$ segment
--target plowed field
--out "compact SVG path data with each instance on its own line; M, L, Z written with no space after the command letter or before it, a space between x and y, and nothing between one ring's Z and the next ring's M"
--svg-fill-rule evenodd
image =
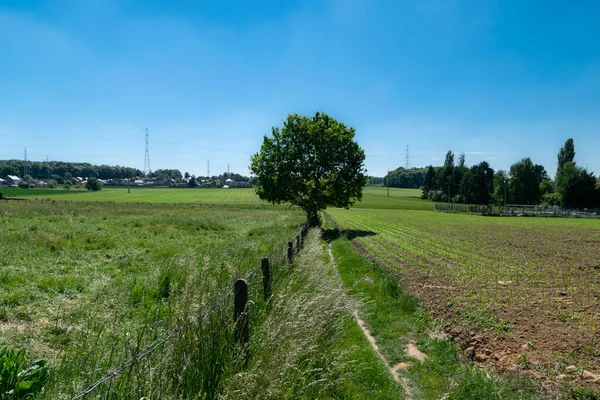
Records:
M491 364L499 371L516 370L550 383L565 381L600 388L600 220L545 218L495 217L394 210L355 210L327 210L336 222L354 238L353 242L367 255L396 269L413 294L421 300L431 314L442 320L448 333L463 345L466 355L480 365Z

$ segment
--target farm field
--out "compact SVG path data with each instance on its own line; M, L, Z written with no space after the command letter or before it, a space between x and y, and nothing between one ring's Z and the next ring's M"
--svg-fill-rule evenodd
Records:
M244 205L270 205L260 200L255 194L253 189L217 189L159 188L132 187L129 194L126 187L105 187L101 191L95 192L84 190L73 190L31 189L0 189L7 196L17 196L21 198L37 198L41 200L116 202L127 202L136 203L140 202L157 203L217 204Z
M178 324L190 321L210 306L231 287L233 280L257 269L264 254L282 258L284 246L304 220L304 216L295 209L190 207L175 208L161 205L65 204L17 202L1 202L0 211L0 347L26 348L28 359L46 358L52 367L46 398L70 398L124 360L133 356ZM228 309L218 309L203 325L192 324L184 336L165 349L161 347L146 364L127 369L127 374L119 378L109 398L135 398L169 389L169 397L163 393L161 398L189 398L178 390L188 388L214 393L218 379L213 370L227 359L227 353L209 343L226 343L230 330L220 320L232 312ZM166 384L171 379L165 371L178 371L176 390ZM191 360L203 367L181 371L180 366ZM211 338L204 345L188 343L201 337ZM259 305L263 296L257 289L251 297ZM258 276L252 283L256 289L261 282Z
M540 218L508 218L398 210L331 210L326 211L366 255L395 268L412 293L427 307L428 313L441 319L447 326L447 332L466 348L466 353L480 366L492 364L500 371L524 370L526 375L559 384L564 380L574 385L585 384L600 390L600 379L593 383L600 371L600 317L598 313L600 294L600 226L596 220Z
M373 187L366 187L363 192L363 197L362 201L355 203L352 208L377 209L410 210L434 210L434 202L420 199L422 191L418 189L389 188L389 196L386 195L388 191L386 187L371 186Z
M206 204L255 205L261 205L270 206L270 204L259 199L252 188L212 189L164 188L132 188L129 194L126 188L107 187L98 192L90 192L85 190L39 189L20 189L4 188L0 189L4 196L45 200L76 201L133 202ZM389 188L390 197L387 196L387 187L366 187L363 192L363 200L355 204L352 208L396 209L434 210L434 203L430 201L424 201L419 198L421 191L417 189L405 189Z

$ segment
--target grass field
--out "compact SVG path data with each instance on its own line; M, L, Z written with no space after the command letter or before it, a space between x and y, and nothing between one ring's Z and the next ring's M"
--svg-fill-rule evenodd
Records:
M254 205L261 204L270 205L260 200L255 194L253 189L201 189L179 188L155 188L133 187L129 194L126 187L107 187L97 192L82 190L23 189L0 189L7 196L15 196L25 198L37 198L41 200L93 201L104 202L127 202L136 203L140 202L157 203L217 204Z
M47 398L68 398L147 345L190 316L197 314L217 299L219 292L229 289L234 279L258 267L262 255L282 255L285 243L303 220L303 215L296 210L189 208L156 205L120 206L98 203L63 205L48 203L4 202L0 207L0 327L0 345L14 348L27 347L29 359L41 357L50 360L52 367L51 383L46 393ZM215 362L222 362L232 355L213 346L210 351L195 354L197 365L207 364L188 376L181 372L181 379L194 379L193 385L147 374L133 385L132 376L125 376L118 382L123 387L109 398L125 398L122 390L131 389L137 394L159 393L155 385L161 383L163 390L176 387L213 393L217 390L218 374L211 373ZM154 358L150 361L158 373L155 363L170 365L188 362L199 346L187 348L172 346L169 353L160 348L161 359ZM217 343L226 342L231 328L218 330L205 324L199 326L191 325L186 340L205 335ZM168 398L186 397L184 392L172 391ZM260 304L261 294L255 290L254 301ZM214 316L230 315L229 308ZM186 342L182 339L176 342L182 346Z
M397 269L408 287L428 308L430 314L440 318L450 325L449 332L467 347L471 357L480 365L493 364L501 371L517 368L526 369L531 376L561 382L565 373L576 384L593 378L584 379L583 372L600 373L600 315L597 311L600 294L600 226L595 220L530 218L506 218L412 211L368 210L329 210L328 212L343 229L349 230L365 253ZM566 368L574 364L578 374ZM479 333L477 337L470 335L471 330Z
M289 267L285 262L284 246L305 219L299 209L239 207L87 202L15 202L0 202L0 347L25 348L27 364L38 357L49 361L50 377L40 399L70 399L103 378L111 377L93 389L85 398L120 399L158 398L169 399L361 398L402 399L404 394L372 350L352 316L354 300L347 296L326 257L318 231L310 233L305 249ZM232 284L237 277L248 277L251 301L251 339L246 351L234 343ZM269 255L272 261L273 295L267 304L264 300L259 266L262 255ZM243 361L243 354L250 354L249 361Z
M249 188L215 189L159 188L132 188L130 193L127 193L127 188L118 187L118 188L107 187L98 192L91 192L84 190L40 189L0 189L5 196L45 200L122 202L181 203L196 204L271 205L261 200L255 195L254 189ZM365 187L362 201L356 203L353 207L359 208L414 210L434 210L434 202L420 200L421 191L416 189L404 189L390 188L388 197L386 187Z
M409 189L389 188L389 197L388 194L388 188L384 187L366 187L363 193L363 197L362 201L355 204L352 208L379 209L406 210L434 210L434 203L430 201L420 199L422 191L417 189Z
M34 189L2 190L5 195L61 202L0 202L0 345L28 348L28 358L48 358L54 371L45 398L69 398L123 360L136 354L178 324L184 325L175 342L131 369L102 398L138 398L153 393L166 398L188 398L190 393L203 393L209 398L264 397L266 380L272 370L282 371L268 386L273 398L313 398L323 394L347 398L395 398L403 396L381 367L343 303L364 302L361 312L390 363L409 361L402 350L410 340L431 356L427 362L409 367L403 375L412 382L415 398L535 398L522 392L523 387L456 362L456 348L448 341L428 336L439 322L465 351L465 357L481 367L494 366L498 372L517 371L547 383L553 396L568 396L569 387L585 387L571 393L573 399L595 399L600 373L600 316L597 312L600 295L600 227L595 220L551 218L504 218L430 212L435 204L420 199L419 190L375 187L367 187L363 199L349 210L331 209L326 211L344 231L344 240L332 241L332 252L340 257L339 272L349 299L343 296L323 261L324 253L313 249L310 257L303 257L274 294L278 301L266 305L260 296L253 295L258 308L251 345L257 355L245 368L230 349L233 332L228 309L218 308L206 322L196 316L238 278L257 266L260 256L275 252L282 260L284 243L305 219L301 211L286 206L274 207L258 199L252 189L133 188L105 188L99 192ZM201 365L176 376L166 373L189 363ZM313 317L331 322L323 325L302 310L305 303L314 307ZM269 346L286 348L286 354L276 357ZM297 326L292 318L309 318L306 326ZM393 274L378 265L386 266L400 276L400 287ZM331 369L333 376L317 372Z

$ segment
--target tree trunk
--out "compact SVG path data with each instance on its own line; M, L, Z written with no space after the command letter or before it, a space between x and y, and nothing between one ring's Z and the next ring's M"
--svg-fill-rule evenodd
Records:
M319 217L317 213L307 213L307 222L308 226L313 227L320 226L320 221Z

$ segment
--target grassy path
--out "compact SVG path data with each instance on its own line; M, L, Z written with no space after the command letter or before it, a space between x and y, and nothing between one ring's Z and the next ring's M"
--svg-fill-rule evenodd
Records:
M264 321L258 327L254 327L249 346L250 361L247 368L225 380L219 399L385 399L393 400L406 398L402 391L370 345L352 316L357 303L345 291L339 276L333 268L320 237L320 231L312 230L305 241L305 246L291 265L280 270Z
M383 363L383 364L387 366L390 374L397 383L401 386L404 392L406 400L412 400L412 396L409 384L406 379L399 376L398 371L403 365L399 364L395 366L391 366L389 362L380 350L376 340L371 333L366 323L361 318L358 313L358 310L354 310L353 314L356 322L371 347ZM327 248L330 261L335 269L339 271L332 250L331 242L329 243Z

